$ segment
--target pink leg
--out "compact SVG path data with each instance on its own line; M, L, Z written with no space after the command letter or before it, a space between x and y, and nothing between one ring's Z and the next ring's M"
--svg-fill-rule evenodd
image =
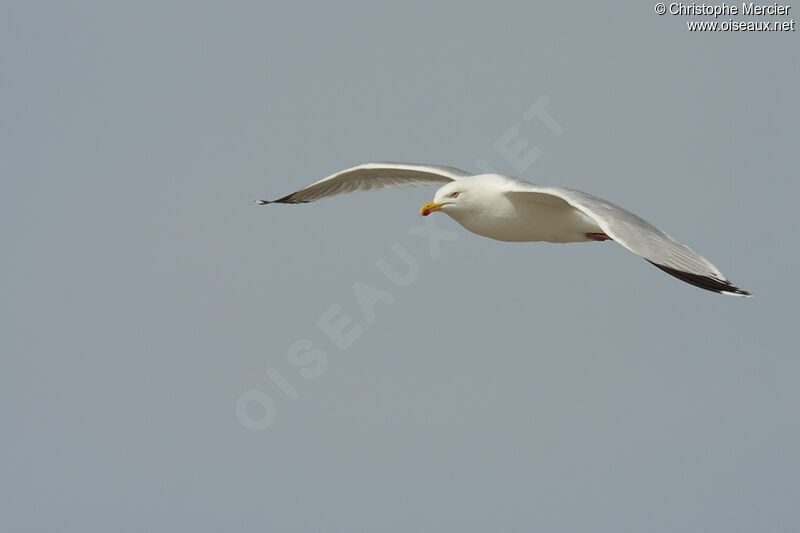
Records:
M604 233L586 233L586 237L593 240L598 241L613 240L613 239Z

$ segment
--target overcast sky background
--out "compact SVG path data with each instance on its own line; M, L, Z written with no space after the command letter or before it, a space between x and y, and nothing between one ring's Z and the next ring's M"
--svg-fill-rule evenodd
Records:
M800 406L797 306L797 163L800 79L798 33L689 33L683 16L656 16L651 2L565 3L406 2L399 4L216 2L6 2L0 20L0 131L2 272L0 406L0 515L7 531L592 531L800 531ZM502 244L470 234L444 215L429 217L439 231L456 232L435 249L416 230L419 206L433 198L434 188L379 191L300 206L254 207L253 198L276 198L341 169L372 160L440 163L478 172L482 165L538 183L575 187L609 199L645 217L700 252L755 299L719 296L680 282L613 244ZM317 323L326 313L354 338L343 350ZM383 275L378 260L404 273L404 256L418 267L402 288ZM527 166L505 156L499 146L527 141ZM366 317L352 287L382 298ZM524 113L542 101L559 129Z

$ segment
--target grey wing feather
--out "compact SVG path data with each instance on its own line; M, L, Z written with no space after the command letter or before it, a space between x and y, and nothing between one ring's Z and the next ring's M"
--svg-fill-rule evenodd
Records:
M258 200L258 204L281 203L306 203L351 192L390 188L435 185L441 185L471 175L457 168L444 166L386 162L368 163L338 172L293 193L273 201Z
M632 213L610 202L587 193L569 188L536 186L520 180L514 180L523 191L557 196L593 219L609 237L632 252L642 257L664 271L686 282L711 291L748 297L750 293L736 287L710 262L687 246L678 242L661 229Z

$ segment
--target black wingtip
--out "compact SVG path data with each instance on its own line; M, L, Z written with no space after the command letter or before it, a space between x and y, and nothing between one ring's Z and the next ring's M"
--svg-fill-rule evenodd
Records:
M649 261L649 262L663 271L685 282L703 289L716 293L748 297L754 296L749 292L735 286L726 280L724 281L709 276L705 276L686 272Z
M272 201L262 200L255 200L256 205L265 205L278 203L289 204L295 204L308 203L310 200L297 200L294 193L288 195L278 199Z

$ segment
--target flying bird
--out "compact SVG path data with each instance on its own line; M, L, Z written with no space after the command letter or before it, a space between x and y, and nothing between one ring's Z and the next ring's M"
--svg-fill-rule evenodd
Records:
M469 231L496 240L512 242L544 241L557 243L603 241L614 241L676 278L703 289L728 295L747 296L752 294L733 285L713 264L654 225L615 204L578 190L553 186L539 186L510 176L492 173L473 175L453 167L410 163L377 162L365 164L341 171L275 201L257 200L260 205L276 203L291 204L307 203L351 192L400 187L440 185L432 200L421 207L420 215L427 216L436 211L445 213Z

